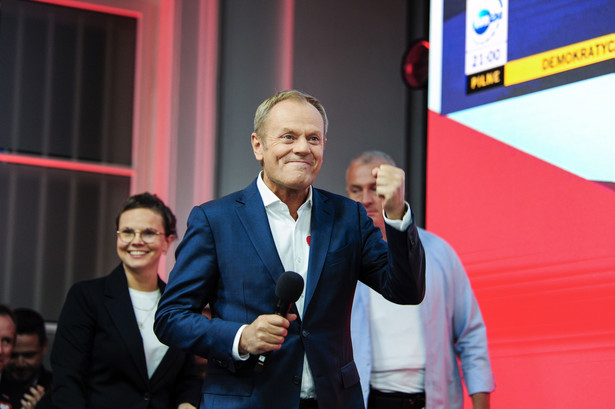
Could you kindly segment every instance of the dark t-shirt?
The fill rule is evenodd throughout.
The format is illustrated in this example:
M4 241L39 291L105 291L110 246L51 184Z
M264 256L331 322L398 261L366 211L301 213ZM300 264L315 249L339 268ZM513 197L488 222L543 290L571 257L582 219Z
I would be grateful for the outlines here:
M0 409L17 409L21 408L21 400L25 393L29 392L30 386L40 385L44 387L46 392L43 398L36 404L36 409L45 409L52 408L50 396L52 385L52 373L41 366L41 372L34 379L26 381L20 381L13 379L7 371L3 371L0 381Z

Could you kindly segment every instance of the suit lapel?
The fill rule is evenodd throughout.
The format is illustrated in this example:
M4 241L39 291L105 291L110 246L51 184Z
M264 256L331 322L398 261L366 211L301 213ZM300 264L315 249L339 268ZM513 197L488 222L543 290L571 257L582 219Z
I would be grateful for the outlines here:
M169 348L165 354L163 358L149 380L151 385L152 389L156 388L157 383L164 379L168 373L168 369L174 366L178 360L184 360L184 355L182 351L171 348Z
M271 232L265 208L261 197L258 191L255 180L251 185L244 189L243 194L237 201L238 205L236 211L237 215L245 229L249 239L273 280L276 284L280 275L284 272L284 268L278 254Z
M237 214L246 231L251 242L275 283L284 270L282 263L277 252L268 221L266 211L255 181L243 191L243 195L238 200ZM312 189L312 197L313 203L311 225L311 240L307 282L306 287L306 297L304 307L305 312L315 291L323 269L331 238L333 227L334 212L326 196L316 189Z
M131 357L140 375L144 380L148 379L142 340L138 327L130 299L126 277L122 266L120 264L107 279L105 290L105 305L115 326Z
M149 380L152 390L156 388L157 383L164 379L167 374L167 370L175 364L177 360L184 360L184 353L179 350L173 348L169 348L166 352L163 358ZM162 294L167 284L159 278L158 281L158 286Z
M334 212L332 208L328 203L328 198L316 189L312 189L313 195L312 194L313 205L311 223L311 240L308 270L308 276L306 286L306 295L304 309L306 311L317 286L321 274L323 269L331 238L333 227Z

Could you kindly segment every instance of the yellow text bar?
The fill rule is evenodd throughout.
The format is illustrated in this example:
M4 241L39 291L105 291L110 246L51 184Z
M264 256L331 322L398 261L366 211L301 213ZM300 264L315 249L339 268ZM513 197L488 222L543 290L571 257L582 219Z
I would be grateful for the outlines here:
M593 64L615 58L615 33L614 33L559 48L505 63L505 68L504 85L508 86L551 75Z

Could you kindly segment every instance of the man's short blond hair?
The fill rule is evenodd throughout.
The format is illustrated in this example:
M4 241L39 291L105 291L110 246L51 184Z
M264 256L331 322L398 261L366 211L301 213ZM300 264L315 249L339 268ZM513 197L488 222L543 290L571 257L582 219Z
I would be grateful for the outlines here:
M292 89L279 92L262 102L257 108L254 119L254 133L260 137L264 135L264 124L272 108L278 103L288 99L292 99L309 103L317 109L323 119L325 137L328 127L328 119L324 108L317 98L297 90Z

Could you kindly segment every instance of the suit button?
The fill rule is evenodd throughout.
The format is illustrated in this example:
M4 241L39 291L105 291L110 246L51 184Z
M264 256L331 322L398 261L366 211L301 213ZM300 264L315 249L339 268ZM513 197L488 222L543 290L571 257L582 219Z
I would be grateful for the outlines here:
M150 395L149 393L145 393L143 397L144 399L144 400L148 401L150 399Z
M305 330L304 329L301 333L302 337L306 338L310 335L309 331Z
M292 380L295 385L300 385L301 383L301 377L299 376L294 376Z

